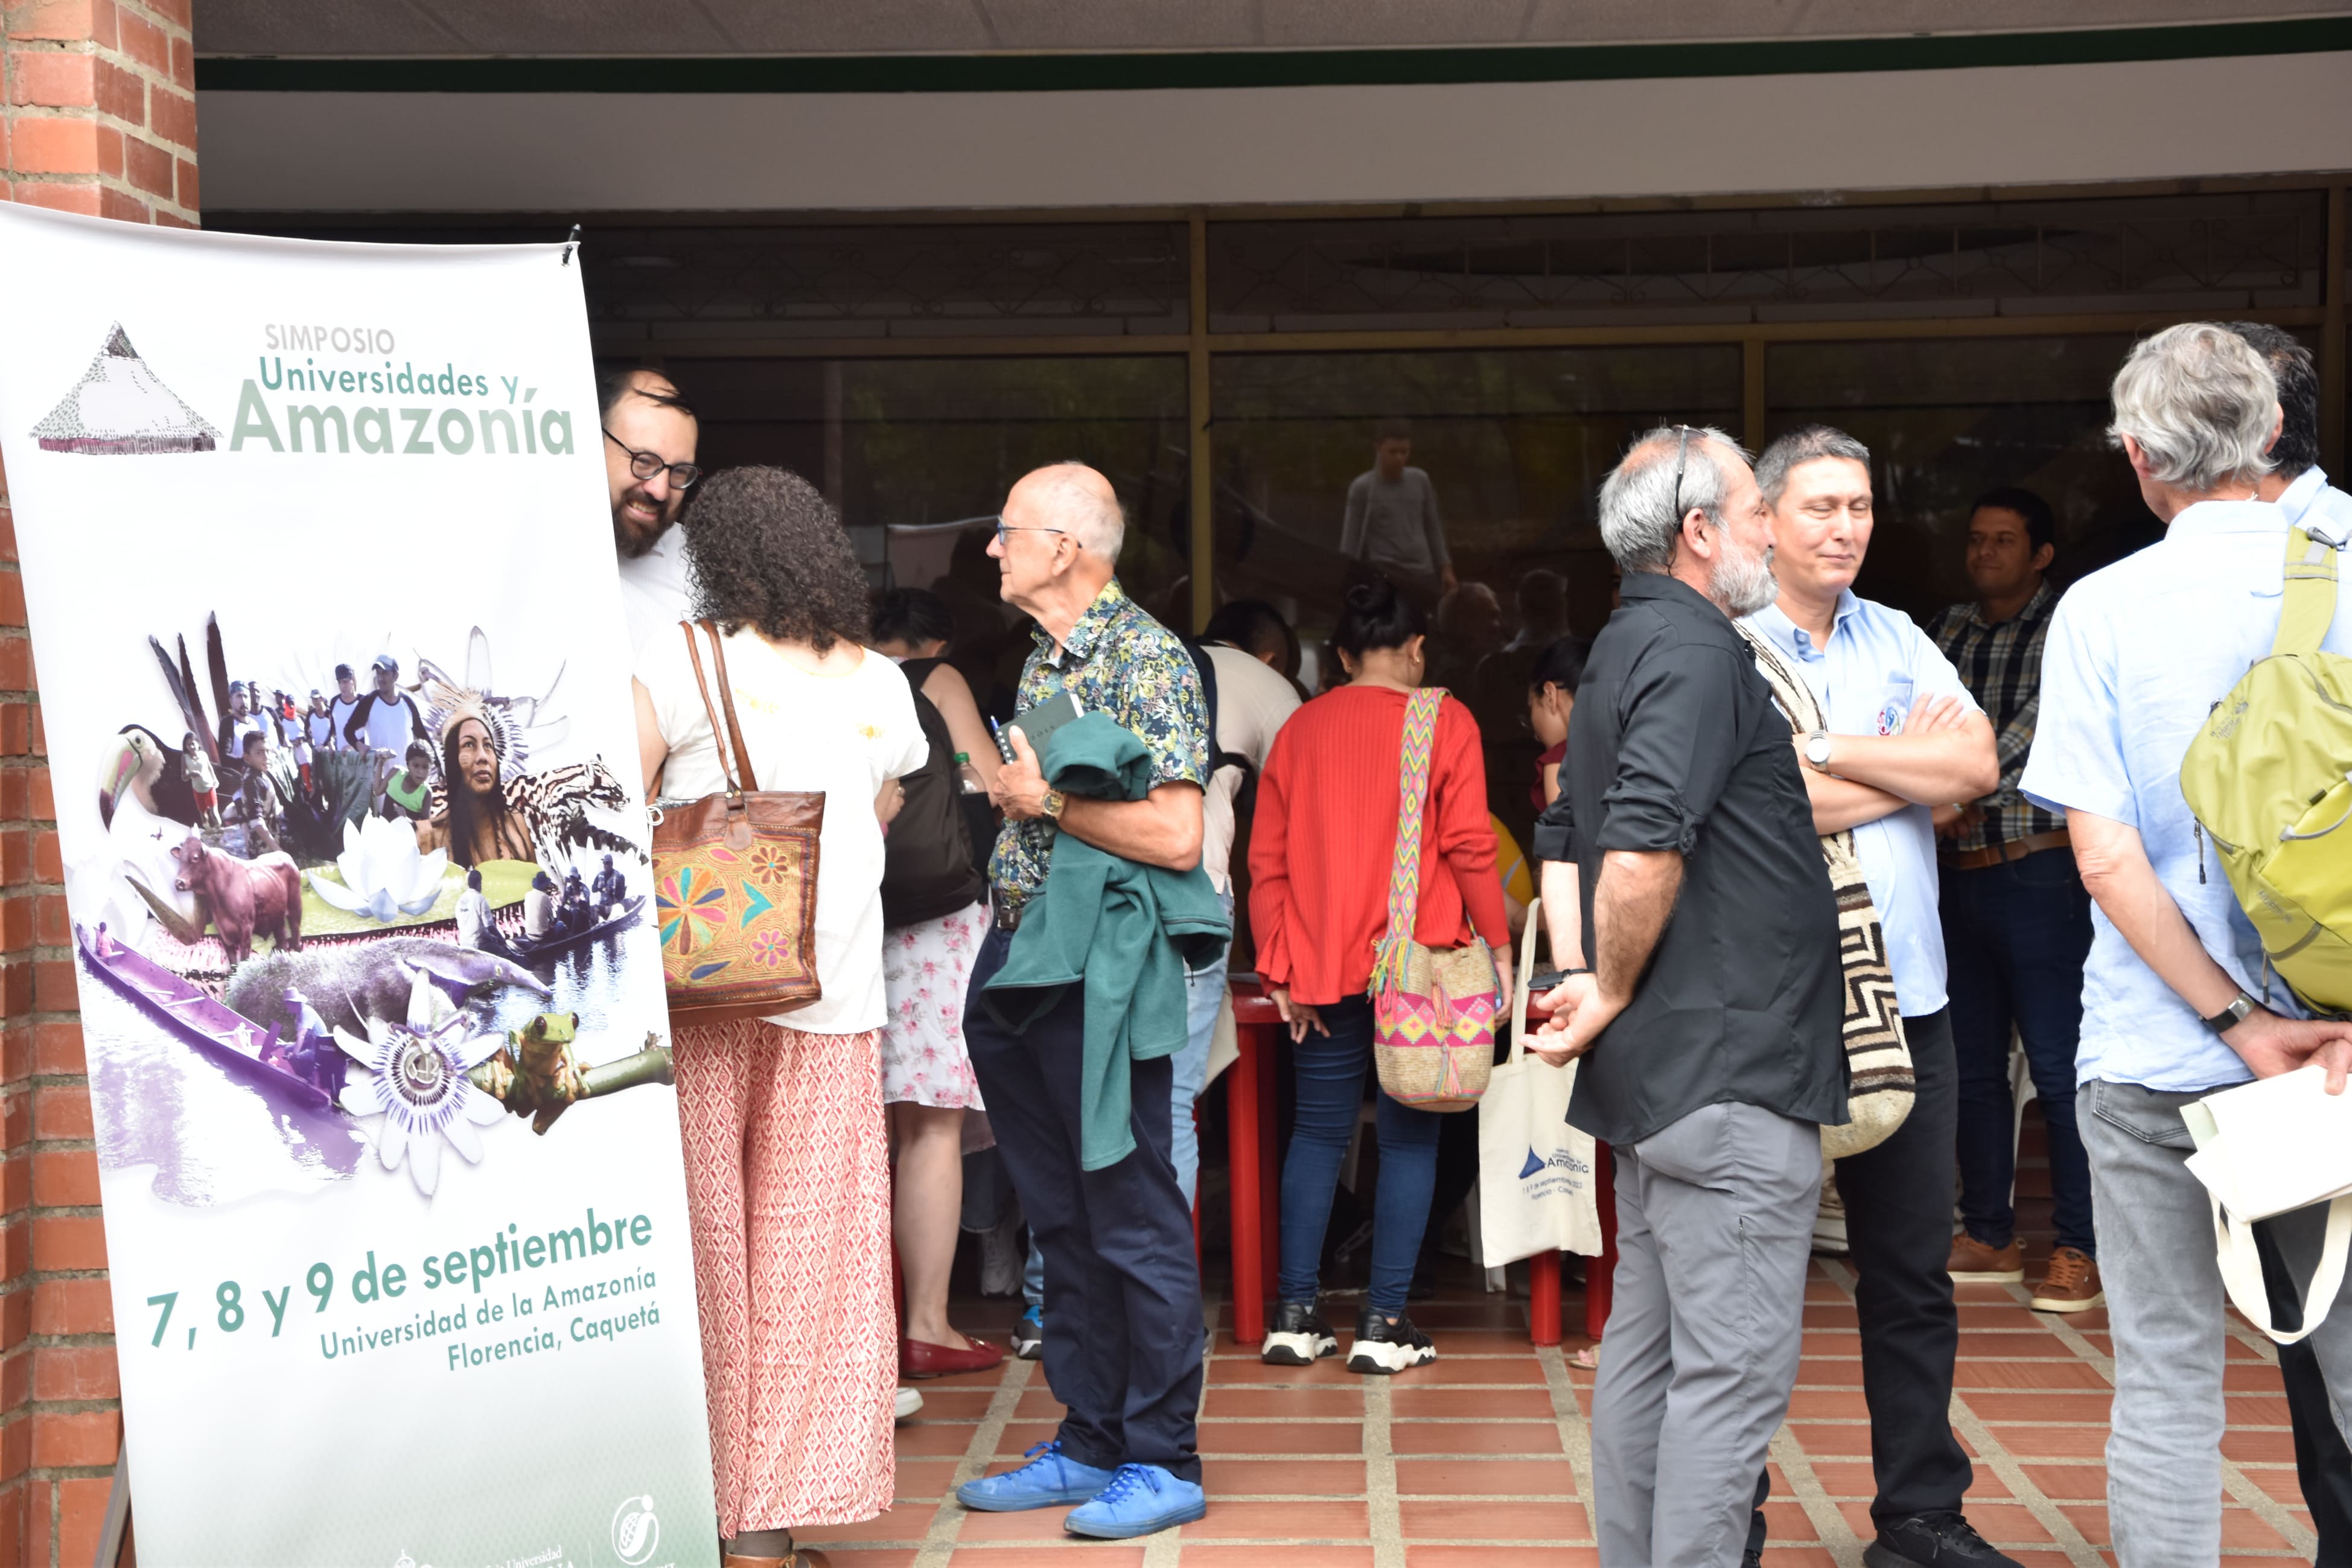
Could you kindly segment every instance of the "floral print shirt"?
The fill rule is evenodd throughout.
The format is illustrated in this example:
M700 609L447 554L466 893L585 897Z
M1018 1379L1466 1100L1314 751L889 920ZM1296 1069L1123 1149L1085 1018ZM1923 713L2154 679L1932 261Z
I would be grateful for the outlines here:
M1018 688L1016 709L1024 712L1063 690L1071 691L1084 712L1103 712L1139 737L1154 762L1153 785L1174 782L1204 783L1208 770L1208 722L1204 693L1191 655L1177 637L1131 600L1113 578L1080 617L1057 654L1049 635L1040 628ZM1001 830L990 869L1000 901L1016 904L1040 890L1045 882L1056 827L1049 819L1007 822Z

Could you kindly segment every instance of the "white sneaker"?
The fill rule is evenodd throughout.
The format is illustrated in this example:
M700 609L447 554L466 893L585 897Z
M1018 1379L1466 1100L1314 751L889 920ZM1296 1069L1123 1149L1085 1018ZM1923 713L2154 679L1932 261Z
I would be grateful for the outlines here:
M896 1421L902 1422L911 1418L923 1408L924 1401L922 1394L913 1387L900 1386L896 1389L894 1417Z
M1009 1298L1019 1292L1025 1257L1018 1246L1020 1222L1016 1209L1001 1224L981 1233L980 1291L984 1298Z

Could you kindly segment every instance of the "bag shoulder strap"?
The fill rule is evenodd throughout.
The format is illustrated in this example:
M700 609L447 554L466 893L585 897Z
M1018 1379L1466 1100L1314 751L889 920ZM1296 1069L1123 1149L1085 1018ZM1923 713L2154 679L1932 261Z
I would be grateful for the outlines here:
M758 793L759 787L732 699L731 685L728 673L722 640L715 622L706 620L703 624L711 638L721 705L724 710L737 763L745 793Z
M2304 526L2289 529L2285 555L2283 609L2279 626L2271 652L2273 657L2315 654L2334 620L2337 596L2337 549L2323 538L2315 538Z
M1745 623L1735 621L1733 626L1752 648L1759 672L1763 674L1790 723L1793 733L1810 733L1812 730L1826 727L1826 719L1810 686L1792 671L1769 641Z
M1416 922L1423 846L1423 809L1430 783L1436 721L1446 693L1443 688L1423 688L1411 694L1405 712L1400 752L1400 804L1390 893L1386 942L1410 938Z
M681 622L702 703L714 732L714 746L730 796L758 789L740 733L729 684L722 642L713 621L698 622ZM721 726L693 630L698 624L711 639L714 662L727 722ZM730 766L729 753L730 740L736 764L740 765L740 784L736 768Z

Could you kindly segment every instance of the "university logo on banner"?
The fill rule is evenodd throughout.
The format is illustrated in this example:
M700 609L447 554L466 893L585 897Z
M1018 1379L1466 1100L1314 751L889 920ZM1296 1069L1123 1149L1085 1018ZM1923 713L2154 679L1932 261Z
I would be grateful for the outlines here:
M170 1564L646 1567L716 1559L691 1258L651 873L579 268L558 247L368 247L174 232L0 206L0 269L43 279L45 309L16 322L0 374L0 437L18 538L80 994L141 1555Z

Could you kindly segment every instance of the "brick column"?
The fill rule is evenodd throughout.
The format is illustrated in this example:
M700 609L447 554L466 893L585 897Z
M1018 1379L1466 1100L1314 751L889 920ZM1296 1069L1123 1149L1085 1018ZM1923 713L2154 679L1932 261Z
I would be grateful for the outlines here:
M55 816L5 475L0 472L0 1568L86 1568L93 1560L120 1440L120 1405L97 1167ZM194 226L198 217L191 0L0 0L0 198L128 221ZM86 767L68 764L68 787L95 788ZM37 308L37 280L28 280L16 309Z

